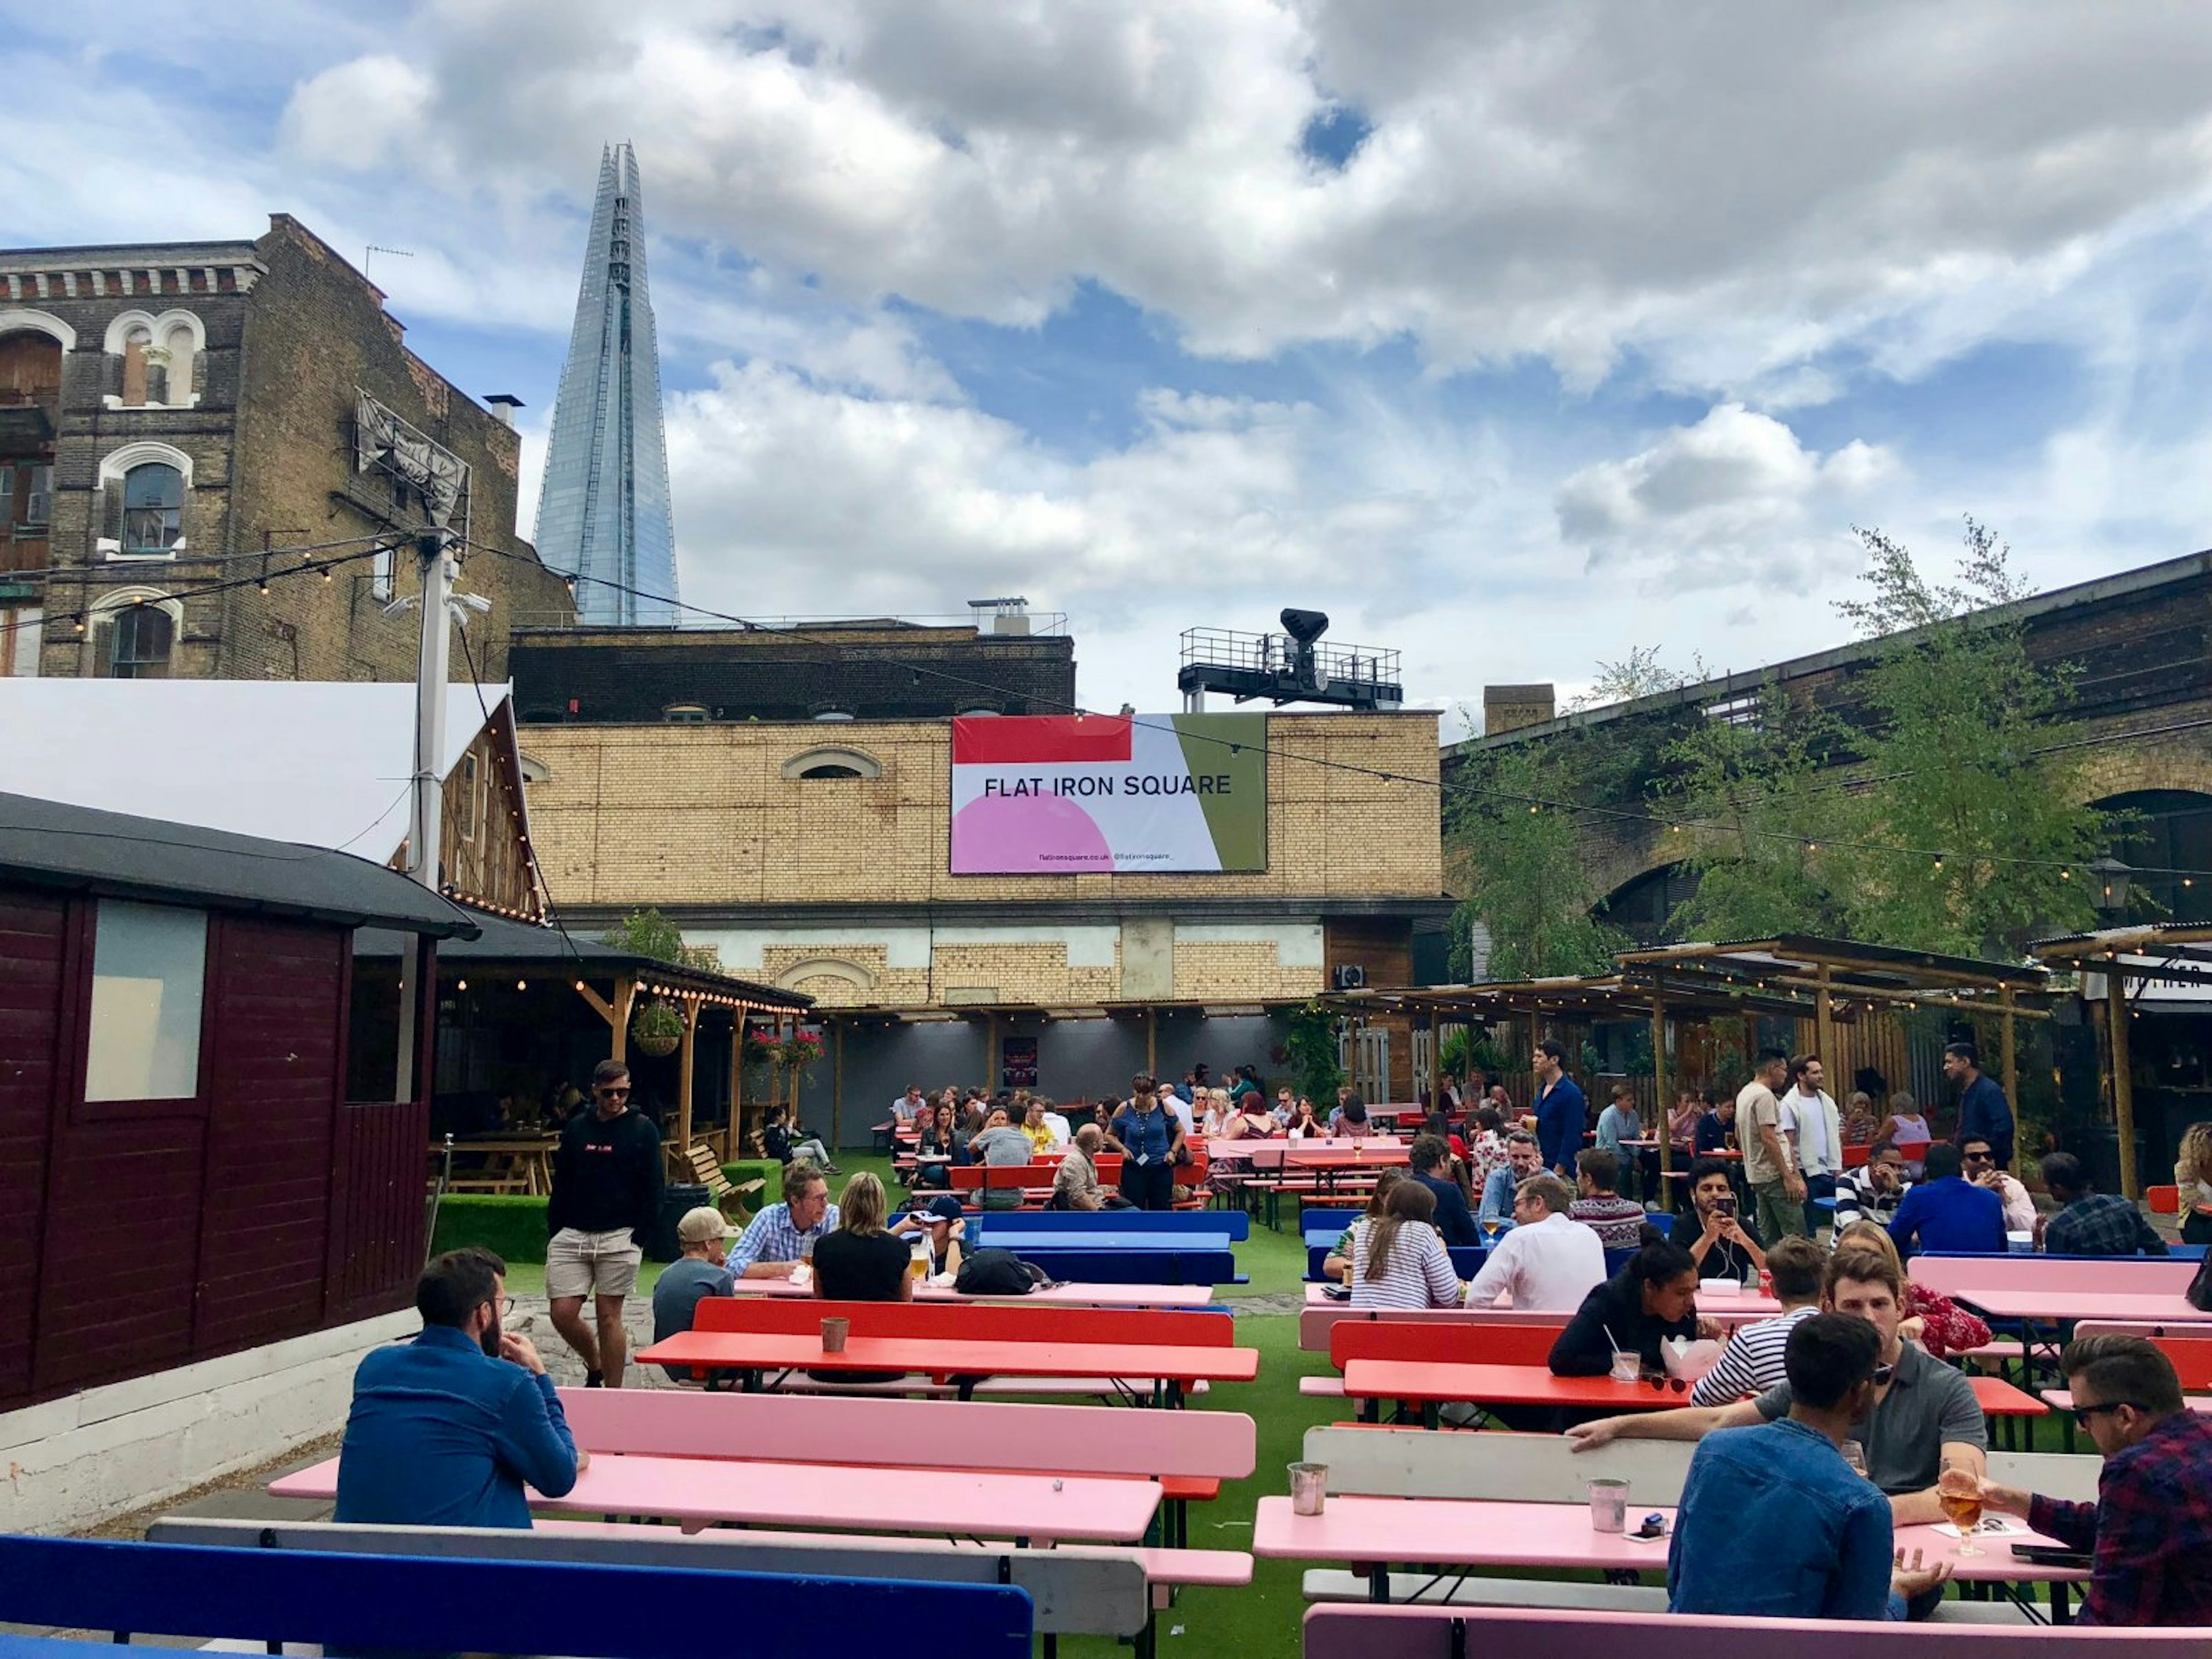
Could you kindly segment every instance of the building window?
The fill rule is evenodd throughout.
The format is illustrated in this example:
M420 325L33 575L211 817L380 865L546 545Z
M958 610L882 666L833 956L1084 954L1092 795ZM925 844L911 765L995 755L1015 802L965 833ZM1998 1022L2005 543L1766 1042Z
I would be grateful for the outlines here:
M462 842L474 842L479 815L478 807L479 782L477 757L472 751L462 756L458 775L457 830Z
M708 712L705 706L690 703L675 703L665 706L663 710L664 720L669 723L707 723L709 718Z
M50 529L53 467L50 465L34 464L18 468L18 488L15 496L15 523L18 534L42 536Z
M823 746L806 750L787 760L779 769L785 780L808 781L878 778L883 775L881 763L865 752L851 748Z
M864 774L851 766L830 763L823 763L809 768L798 775L800 779L805 781L852 780L863 778Z
M106 677L119 678L168 678L175 627L167 610L141 601L118 611L111 627Z
M198 1094L200 1034L206 957L206 916L203 911L101 899L97 908L86 1092L88 1102L188 1099Z
M126 556L170 556L181 539L184 482L179 470L162 463L148 463L132 468L123 479L123 514L119 551Z
M204 328L194 313L175 310L155 317L140 310L119 314L107 326L105 346L111 364L106 404L112 408L188 408L197 405L205 347Z
M370 586L371 597L378 601L388 600L392 597L396 560L396 546L381 544L377 550L372 561Z
M39 674L42 627L42 608L34 605L0 610L0 678L35 677Z

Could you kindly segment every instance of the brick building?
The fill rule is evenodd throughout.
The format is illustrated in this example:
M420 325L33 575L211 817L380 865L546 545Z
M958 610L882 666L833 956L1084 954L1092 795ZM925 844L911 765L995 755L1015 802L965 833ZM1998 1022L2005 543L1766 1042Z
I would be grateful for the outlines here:
M508 422L462 393L405 346L403 325L383 310L383 294L300 222L280 214L258 240L0 252L0 672L21 675L371 680L413 678L418 623L384 607L416 585L408 551L372 552L428 524L433 495L471 543L461 586L494 605L470 627L477 672L487 680L504 677L510 617L574 615L568 588L514 532L519 439ZM454 678L470 672L456 651Z
M638 627L538 629L519 617L510 657L518 706L526 721L575 720L591 723L926 720L963 714L1047 714L1075 706L1074 641L1064 632L1032 631L1032 623L1049 621L1019 611L994 616L986 631L973 626L935 626L892 620L811 623L790 629L647 630Z
M1251 873L956 876L949 872L951 723L947 720L628 725L526 724L520 730L535 850L554 902L570 925L596 925L638 907L656 906L680 923L688 942L715 947L725 971L806 994L868 1037L844 1059L844 1095L878 1107L907 1083L999 1080L998 1043L1034 1043L1040 1087L1062 1097L1125 1084L1133 1059L1178 1073L1197 1059L1282 1075L1280 1024L1262 1012L1304 1002L1355 967L1376 986L1410 983L1413 930L1445 915L1436 801L1436 715L1407 713L1274 714L1268 727L1267 869ZM1410 1030L1394 1042L1372 1036L1357 1055L1373 1095L1408 1099L1425 1071Z

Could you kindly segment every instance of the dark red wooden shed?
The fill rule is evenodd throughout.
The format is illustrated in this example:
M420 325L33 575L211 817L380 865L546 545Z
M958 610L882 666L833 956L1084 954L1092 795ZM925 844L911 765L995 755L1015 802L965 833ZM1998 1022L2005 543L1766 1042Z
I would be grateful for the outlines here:
M0 794L0 1409L347 1323L406 1305L423 1258L425 1102L345 1098L352 933L367 925L443 939L476 935L468 913L386 868L342 853Z

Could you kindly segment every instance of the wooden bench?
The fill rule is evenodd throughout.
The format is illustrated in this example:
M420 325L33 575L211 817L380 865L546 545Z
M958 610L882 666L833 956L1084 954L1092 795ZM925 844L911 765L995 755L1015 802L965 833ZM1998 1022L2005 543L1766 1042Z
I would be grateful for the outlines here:
M1155 1607L1175 1588L1193 1584L1233 1586L1250 1582L1251 1558L1238 1552L1125 1549L1071 1546L1043 1549L973 1540L716 1529L696 1534L653 1524L541 1521L531 1530L261 1522L185 1516L157 1520L148 1532L155 1542L299 1552L698 1570L808 1579L1010 1586L1026 1594L1034 1606L1035 1630L1049 1650L1059 1635L1132 1638L1146 1650Z
M765 1190L765 1182L758 1177L738 1186L730 1182L710 1147L701 1142L693 1142L688 1151L690 1167L696 1183L708 1188L710 1201L726 1215L742 1220L745 1217L747 1200L757 1200Z
M2202 1630L2095 1629L2071 1626L2033 1631L1942 1623L1872 1626L1856 1621L1759 1620L1688 1615L1653 1616L1642 1610L1620 1612L1328 1606L1308 1609L1302 1634L1304 1659L1465 1659L1468 1654L1510 1654L1516 1659L1585 1659L1597 1652L1633 1653L1639 1659L1768 1659L1780 1652L1796 1659L1863 1659L1874 1650L1936 1659L2008 1659L2026 1644L2040 1659L2172 1659L2203 1650Z
M787 1659L818 1659L825 1629L869 1650L910 1643L919 1629L957 1651L1025 1659L1033 1633L1030 1596L1015 1587L979 1583L912 1583L517 1560L453 1559L15 1537L0 1539L0 1578L8 1620L24 1625L171 1637L423 1651L558 1652L586 1659L693 1659L703 1632L726 1627L734 1609L742 1609L747 1654ZM56 1644L90 1656L90 1644Z

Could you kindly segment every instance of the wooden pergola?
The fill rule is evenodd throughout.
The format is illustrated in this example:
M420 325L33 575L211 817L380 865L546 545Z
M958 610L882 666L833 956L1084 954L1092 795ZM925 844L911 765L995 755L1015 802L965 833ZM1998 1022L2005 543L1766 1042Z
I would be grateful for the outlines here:
M2043 990L2049 978L2044 969L1804 935L1779 935L1759 940L1693 943L1620 952L1611 974L1407 989L1344 993L1327 1000L1346 1012L1382 1008L1428 1018L1432 1035L1443 1018L1484 1025L1524 1014L1531 1019L1530 1044L1543 1018L1649 1021L1653 1048L1656 1103L1662 1126L1670 1090L1667 1036L1668 1020L1768 1015L1813 1020L1817 1052L1834 1054L1836 1023L1863 1008L1943 1009L1998 1016L2002 1022L2002 1079L2009 1098L2017 1095L2016 1019L2050 1018L2045 1010L2020 1006L2020 994ZM1658 1136L1662 1169L1668 1167L1671 1148L1663 1129Z
M2038 959L2055 969L2102 975L2105 994L2092 1006L2102 1007L2103 1063L2114 1115L2123 1194L2132 1200L2142 1194L2136 1156L2130 1041L2130 982L2136 982L2136 1000L2157 983L2212 987L2212 926L2148 923L2034 941L2030 947Z

